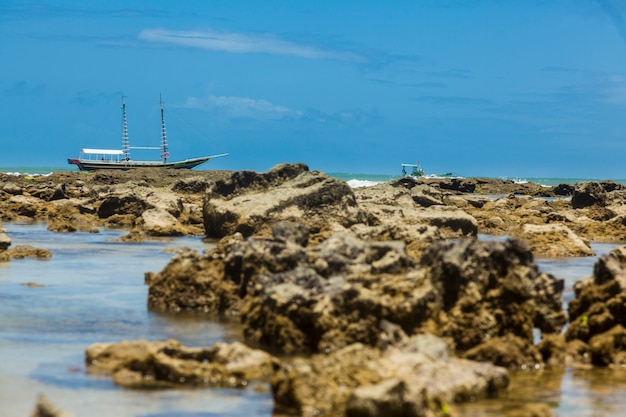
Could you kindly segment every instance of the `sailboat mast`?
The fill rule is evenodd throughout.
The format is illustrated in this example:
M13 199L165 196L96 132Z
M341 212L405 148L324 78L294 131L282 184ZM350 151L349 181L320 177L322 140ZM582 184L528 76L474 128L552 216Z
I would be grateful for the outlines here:
M130 158L129 142L128 138L127 119L126 111L125 96L122 96L122 107L121 105L122 110L123 120L122 143L122 148L124 155L124 159L128 161Z
M161 157L162 157L164 163L166 163L169 155L167 148L167 139L165 123L164 110L164 104L161 95L160 97L160 101L161 121L161 147L162 153Z

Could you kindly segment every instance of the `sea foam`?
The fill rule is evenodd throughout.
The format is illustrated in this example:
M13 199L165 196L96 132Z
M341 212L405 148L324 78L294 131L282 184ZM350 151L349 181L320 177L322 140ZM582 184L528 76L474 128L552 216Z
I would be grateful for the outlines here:
M351 179L345 182L352 188L356 188L373 186L382 183L382 181L363 180L355 179Z

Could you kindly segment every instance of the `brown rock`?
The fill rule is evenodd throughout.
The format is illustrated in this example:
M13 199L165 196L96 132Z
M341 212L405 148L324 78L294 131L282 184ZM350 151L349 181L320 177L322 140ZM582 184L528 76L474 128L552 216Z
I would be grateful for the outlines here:
M582 182L576 184L571 202L573 208L582 208L594 205L605 206L607 199L607 191L603 185L597 182Z
M282 367L272 379L272 389L277 408L297 411L300 415L309 416L331 413L350 416L419 416L434 415L455 402L492 396L509 384L506 370L484 363L478 363L448 356L445 341L431 335L418 335L383 351L359 344L352 344L330 354L316 355L309 359L297 358Z
M86 351L86 364L90 372L110 374L117 384L129 387L138 388L170 387L177 386L202 386L240 388L246 387L250 380L268 380L280 365L279 360L264 352L249 348L241 343L235 342L230 344L218 343L209 348L188 348L173 340L161 342L150 342L142 341L90 345Z
M62 411L52 404L45 395L41 394L38 397L37 403L30 417L69 417L69 414Z
M512 370L540 370L543 366L543 359L536 347L528 343L528 341L515 336L508 335L504 337L497 337L489 340L469 350L463 354L463 357L476 361L483 362L487 361Z
M269 235L268 229L275 223L282 221L291 221L304 223L312 234L318 234L330 230L342 229L363 221L363 217L355 201L353 192L347 184L317 171L310 172L305 165L279 165L264 174L239 172L234 174L230 180L216 183L208 190L204 206L204 228L207 236L219 238L239 231L245 237L264 232Z
M1 260L5 261L11 259L11 258L16 259L30 258L41 259L47 259L52 256L51 252L45 249L36 248L30 245L20 244L8 249L1 254L5 257Z
M548 224L544 225L524 224L518 237L522 239L528 243L533 253L537 256L546 257L587 256L594 256L595 254L588 243L576 235L573 231L563 224Z
M601 256L596 262L593 276L579 281L574 285L575 299L571 300L568 306L570 318L570 323L565 335L567 342L572 342L578 340L589 346L583 353L589 353L589 359L594 365L605 366L626 363L626 333L624 329L626 325L626 246L621 246L612 250L609 254ZM576 354L573 358L581 360L581 355Z
M157 274L147 272L145 278L146 282L149 286L148 297L148 307L153 310L168 311L194 310L208 312L224 312L231 309L237 309L240 302L236 283L224 279L224 262L219 256L210 254L201 255L189 248L178 252L164 269Z
M146 210L141 214L142 224L142 228L146 234L154 236L182 236L186 234L184 228L176 218L166 210L154 208Z
M8 249L8 248L11 244L11 239L4 233L0 233L0 251L4 251Z

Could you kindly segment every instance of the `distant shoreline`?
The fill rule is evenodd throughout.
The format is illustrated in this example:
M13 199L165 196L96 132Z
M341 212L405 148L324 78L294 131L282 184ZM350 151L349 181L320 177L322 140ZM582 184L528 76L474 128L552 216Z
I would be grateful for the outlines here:
M561 184L569 184L573 185L580 182L597 181L614 181L621 184L626 185L626 179L573 178L563 177L499 177L477 176L465 176L460 175L461 178L480 178L509 180L518 183L532 183L547 186L555 186ZM355 173L348 173L326 172L327 175L351 183L352 186L368 186L393 180L401 177L402 175ZM0 172L13 175L48 175L55 172L79 172L75 167L55 166L16 166L14 167L0 167ZM211 171L211 169L198 169L195 171Z

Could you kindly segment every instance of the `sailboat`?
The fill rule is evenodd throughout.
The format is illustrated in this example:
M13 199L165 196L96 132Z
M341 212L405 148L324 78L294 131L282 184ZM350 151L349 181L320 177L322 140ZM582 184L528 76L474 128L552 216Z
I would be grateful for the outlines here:
M190 169L202 164L214 158L226 156L229 154L225 153L170 162L168 160L169 156L164 113L164 104L162 98L160 100L161 124L161 147L133 147L129 146L125 98L123 95L121 108L123 117L122 134L122 149L103 149L85 148L81 149L79 158L68 158L68 164L77 165L80 171L91 171L107 169L126 170L138 168ZM160 160L148 160L144 161L134 160L130 158L130 149L153 150L161 151Z

